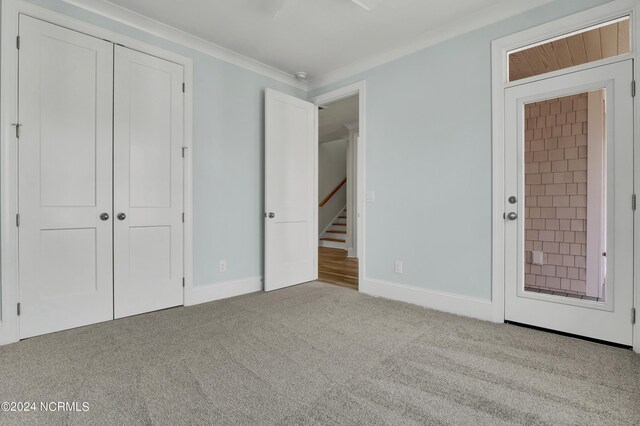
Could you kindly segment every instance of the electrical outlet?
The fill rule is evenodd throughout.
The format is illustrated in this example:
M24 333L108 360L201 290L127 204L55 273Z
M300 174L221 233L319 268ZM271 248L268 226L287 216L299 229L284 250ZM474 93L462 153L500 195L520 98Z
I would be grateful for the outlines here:
M224 273L227 271L227 261L225 260L221 260L219 263L219 272Z
M375 200L375 192L373 191L367 191L369 192L365 192L365 202L374 202Z
M394 272L398 274L402 274L403 272L403 261L397 260L394 265Z

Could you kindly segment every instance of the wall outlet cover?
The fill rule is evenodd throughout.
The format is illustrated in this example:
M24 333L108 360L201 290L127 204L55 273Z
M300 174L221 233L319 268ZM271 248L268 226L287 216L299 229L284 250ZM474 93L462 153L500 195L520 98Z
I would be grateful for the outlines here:
M394 272L398 274L402 274L403 272L403 261L396 260L394 266Z
M544 265L544 253L541 251L532 251L532 263L535 265Z

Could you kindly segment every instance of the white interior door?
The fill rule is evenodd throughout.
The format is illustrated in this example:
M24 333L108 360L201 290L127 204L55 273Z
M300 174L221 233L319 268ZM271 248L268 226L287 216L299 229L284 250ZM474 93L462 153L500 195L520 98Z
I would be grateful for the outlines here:
M317 107L309 102L268 89L265 101L265 292L317 279L317 247L318 243L317 214Z
M506 141L505 152L505 204L506 248L505 319L512 321L627 345L632 345L633 269L633 103L631 90L632 64L630 60L509 88L505 94ZM596 280L596 286L587 285L591 280Z
M19 115L21 123L19 143L19 264L20 338L28 337L112 319L112 148L112 44L108 42L22 15L18 19L21 42L19 53Z
M183 304L183 160L182 156L183 138L183 69L180 65L116 45L115 50L114 119L114 315L119 318Z

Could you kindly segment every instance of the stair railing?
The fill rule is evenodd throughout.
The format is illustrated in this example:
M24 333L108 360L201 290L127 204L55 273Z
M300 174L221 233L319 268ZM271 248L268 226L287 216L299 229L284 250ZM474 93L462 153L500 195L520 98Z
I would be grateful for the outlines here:
M319 203L319 207L323 207L340 189L340 188L346 184L347 180L347 178L345 178L339 185L334 188L332 192Z

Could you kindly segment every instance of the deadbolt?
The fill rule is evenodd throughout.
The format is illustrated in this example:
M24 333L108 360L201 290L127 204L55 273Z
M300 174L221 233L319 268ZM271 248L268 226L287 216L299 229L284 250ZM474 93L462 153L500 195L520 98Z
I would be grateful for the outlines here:
M126 216L124 213L119 213L117 216L118 219L122 221L123 220L127 217Z
M275 216L276 215L272 212L271 211L268 215L269 218L274 218Z
M109 214L105 212L105 213L100 214L100 216L99 216L102 221L107 221L109 218Z
M511 204L515 204L517 202L517 198L515 196L511 196L508 198L508 202Z
M513 212L511 212L507 214L507 218L512 221L516 220L518 216L517 213Z

